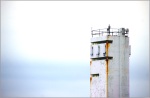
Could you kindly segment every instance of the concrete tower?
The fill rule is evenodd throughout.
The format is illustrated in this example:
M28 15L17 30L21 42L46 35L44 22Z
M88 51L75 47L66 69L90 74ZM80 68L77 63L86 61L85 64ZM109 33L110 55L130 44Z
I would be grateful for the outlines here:
M129 97L129 57L131 54L131 48L129 44L129 39L128 34L129 30L127 29L122 28L118 29L114 29L109 26L105 29L92 30L91 32L92 36L91 41L90 60L91 58L90 65L90 96L93 97L103 97L118 98Z

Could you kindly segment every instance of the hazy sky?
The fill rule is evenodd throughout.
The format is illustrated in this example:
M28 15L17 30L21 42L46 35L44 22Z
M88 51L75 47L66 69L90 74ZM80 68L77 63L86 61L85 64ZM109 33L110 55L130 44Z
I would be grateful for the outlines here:
M129 33L131 49L130 64L130 97L145 97L149 96L149 53L149 1L81 1L2 1L1 4L1 71L1 91L4 96L25 96L30 97L34 96L61 97L90 97L90 80L89 82L90 74L90 49L91 27L94 29L106 28L110 23L111 27L118 28L124 27L125 28L129 28Z

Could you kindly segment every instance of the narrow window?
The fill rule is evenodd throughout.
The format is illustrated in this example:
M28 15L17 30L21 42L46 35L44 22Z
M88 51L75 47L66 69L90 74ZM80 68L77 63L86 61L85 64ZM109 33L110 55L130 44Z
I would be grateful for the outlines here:
M97 56L101 55L100 54L100 46L98 46L98 51Z
M93 56L93 46L91 46L91 54L89 55Z
M91 74L92 77L99 77L99 76L98 72L97 74Z

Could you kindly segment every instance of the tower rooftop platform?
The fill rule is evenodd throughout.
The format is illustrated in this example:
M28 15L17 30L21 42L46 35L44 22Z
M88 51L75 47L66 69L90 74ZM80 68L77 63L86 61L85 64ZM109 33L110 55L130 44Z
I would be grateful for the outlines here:
M95 30L91 29L91 33L92 37L99 36L128 36L129 31L128 27L127 29L123 28L111 28L110 24L108 27L109 28L97 29Z

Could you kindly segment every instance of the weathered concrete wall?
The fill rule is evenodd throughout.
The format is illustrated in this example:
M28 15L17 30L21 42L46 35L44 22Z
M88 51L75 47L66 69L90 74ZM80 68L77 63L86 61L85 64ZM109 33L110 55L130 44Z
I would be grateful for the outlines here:
M109 97L114 98L129 97L129 57L131 53L130 54L129 38L122 35L118 36L102 36L94 38L91 38L91 59L90 66L91 70L90 85L90 96L93 97ZM108 57L112 57L111 59ZM113 42L110 42L111 41Z
M90 90L91 94L91 97L106 97L107 90L106 92L107 88L106 90L106 82L107 84L106 79L106 68L105 64L106 66L106 61L104 60L95 60L97 61L92 61L91 66L90 64L91 68L90 71L91 75L91 79L90 84L91 82L91 89L90 87L91 92Z

